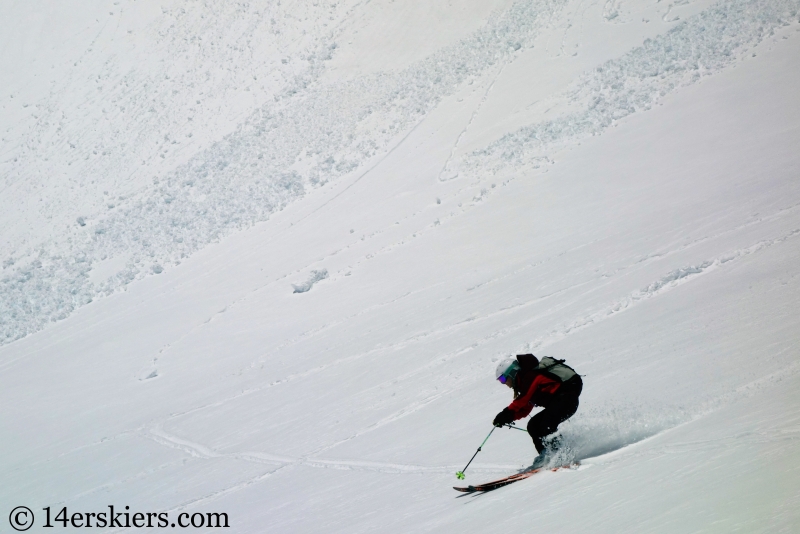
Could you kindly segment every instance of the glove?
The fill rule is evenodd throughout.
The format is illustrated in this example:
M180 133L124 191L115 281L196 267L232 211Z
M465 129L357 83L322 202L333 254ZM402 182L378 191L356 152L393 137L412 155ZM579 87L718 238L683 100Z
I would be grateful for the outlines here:
M512 423L514 420L514 415L512 411L506 408L504 410L497 414L493 422L493 426L500 427Z

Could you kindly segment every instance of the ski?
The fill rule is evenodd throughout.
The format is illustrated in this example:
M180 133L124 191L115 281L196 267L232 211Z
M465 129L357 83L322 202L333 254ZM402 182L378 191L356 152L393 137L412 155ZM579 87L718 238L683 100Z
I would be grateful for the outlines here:
M571 469L576 467L580 464L576 462L574 463L552 468L539 468L521 472L516 474L493 481L473 486L460 487L456 486L453 488L458 491L467 493L482 492L488 492L527 478L537 473L548 470L553 472L565 469Z

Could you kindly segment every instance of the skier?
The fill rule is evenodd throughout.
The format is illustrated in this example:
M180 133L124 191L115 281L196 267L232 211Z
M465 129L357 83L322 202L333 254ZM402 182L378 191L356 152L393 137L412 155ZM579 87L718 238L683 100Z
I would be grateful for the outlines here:
M534 462L534 467L539 467L546 462L546 448L543 443L543 438L555 432L559 424L570 418L578 409L582 383L581 377L570 367L564 364L564 360L558 360L546 356L540 360L532 354L524 354L501 361L496 370L496 377L499 382L514 390L514 401L496 416L493 423L496 427L509 424L528 415L535 406L545 407L542 411L533 416L527 424L527 430L532 439L538 455Z

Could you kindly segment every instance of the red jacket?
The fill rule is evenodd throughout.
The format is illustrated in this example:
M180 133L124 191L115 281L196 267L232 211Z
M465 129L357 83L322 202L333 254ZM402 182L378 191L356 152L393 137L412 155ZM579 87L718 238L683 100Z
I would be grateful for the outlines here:
M562 383L556 379L550 378L540 373L528 373L524 370L520 370L517 375L515 382L515 392L517 396L508 408L514 415L515 420L521 419L529 414L535 406L546 406L560 388Z

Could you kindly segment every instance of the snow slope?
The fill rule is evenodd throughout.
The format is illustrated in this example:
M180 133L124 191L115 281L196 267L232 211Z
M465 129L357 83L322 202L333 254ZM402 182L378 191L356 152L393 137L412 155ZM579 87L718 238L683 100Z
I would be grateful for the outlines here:
M425 2L120 2L45 10L43 4L14 2L3 22L2 217L3 272L0 281L0 357L2 510L26 504L43 520L42 506L97 513L111 504L144 512L227 512L235 532L589 531L594 532L791 532L800 528L800 414L797 304L800 299L800 103L800 25L798 0L651 1ZM585 377L580 411L561 428L569 457L582 461L578 469L540 475L484 496L459 496L450 486L510 397L490 378L497 359L523 350L565 358ZM534 447L522 432L496 431L467 472L467 483L495 478L530 464Z

